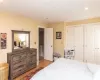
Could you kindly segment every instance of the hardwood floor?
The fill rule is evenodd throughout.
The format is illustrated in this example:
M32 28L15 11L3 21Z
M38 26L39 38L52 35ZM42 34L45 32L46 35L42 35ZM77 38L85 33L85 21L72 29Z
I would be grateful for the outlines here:
M34 72L38 69L42 67L43 68L44 68L52 63L51 61L45 60L41 60L39 64L36 68L29 71L15 79L13 80L23 80L23 76L24 77L32 72Z
M38 67L45 67L52 63L51 61L45 60L41 60Z

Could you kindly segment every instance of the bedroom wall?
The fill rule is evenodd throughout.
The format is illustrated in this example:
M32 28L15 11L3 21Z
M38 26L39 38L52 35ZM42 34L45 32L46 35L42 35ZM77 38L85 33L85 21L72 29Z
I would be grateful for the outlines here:
M30 18L25 17L21 15L18 15L6 12L0 12L0 33L5 33L6 31L7 35L7 49L1 50L0 48L0 63L3 62L7 62L7 52L11 52L12 48L12 41L11 30L24 30L31 31L31 40L30 44L32 45L29 45L33 48L37 48L37 44L35 44L35 42L37 43L37 35L38 37L37 30L38 28L36 27L41 26L45 27L47 26L53 28L54 28L54 52L59 52L63 57L64 53L63 55L64 51L64 49L66 41L66 29L65 31L66 26L73 25L85 24L89 23L93 23L100 22L100 18L95 18L83 20L70 22L66 22L54 23L49 23L48 25L44 23L37 21L35 21ZM56 39L56 33L57 31L61 31L62 33L62 39Z
M64 51L64 22L60 22L62 23L51 23L48 25L51 29L52 27L54 31L53 32L54 36L53 37L54 41L53 39L54 45L54 52L56 52L60 53L63 57L64 53L63 55ZM62 32L62 39L56 39L56 32Z
M66 45L65 46L66 42L66 30L67 26L75 25L86 24L91 23L95 23L100 22L100 17L96 18L94 18L82 20L74 21L70 22L66 22L54 23L50 23L49 22L48 27L50 27L54 29L54 52L59 52L63 57L64 53L64 49ZM56 39L56 33L57 31L61 31L62 33L62 39Z
M7 62L7 52L11 52L12 50L12 35L11 30L20 30L31 31L30 39L31 37L30 42L30 47L33 48L37 48L37 44L35 44L35 41L37 43L38 29L37 27L39 26L43 26L46 27L47 25L47 24L37 21L35 21L30 18L25 17L21 15L18 15L6 12L0 12L0 33L7 33L7 49L3 49L1 50L0 48L0 63Z

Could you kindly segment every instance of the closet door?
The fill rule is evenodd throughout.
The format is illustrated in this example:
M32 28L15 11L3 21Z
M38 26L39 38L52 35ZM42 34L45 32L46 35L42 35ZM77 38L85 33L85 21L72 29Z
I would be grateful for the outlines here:
M98 64L100 64L100 25L95 25L94 31L95 33L94 41L95 39L95 46L94 44L95 48L95 57L94 55L95 59L95 62Z
M91 63L95 63L94 58L94 49L95 51L94 46L94 26L92 25L84 25L84 61L87 62Z
M67 45L66 46L67 50L71 50L74 49L74 27L67 27L67 37L66 35Z
M82 61L83 61L83 26L78 26L74 27L75 32L74 33L74 40L75 54L75 60Z

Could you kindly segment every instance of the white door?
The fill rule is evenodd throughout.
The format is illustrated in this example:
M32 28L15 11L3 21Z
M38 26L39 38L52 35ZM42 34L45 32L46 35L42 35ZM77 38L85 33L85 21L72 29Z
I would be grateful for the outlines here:
M74 36L74 40L75 54L75 59L81 61L83 61L83 26L78 26L74 27L75 30L74 35L75 37Z
M84 25L84 61L87 62L91 63L95 63L94 58L94 49L95 51L94 46L94 26L92 25Z
M74 27L67 27L67 31L66 36L67 34L66 38L67 44L66 46L67 50L74 50Z
M95 30L94 28L95 36L94 38L95 42L95 46L94 44L95 48L95 57L94 55L95 59L95 62L98 64L100 64L100 25L95 25Z
M53 61L53 28L45 28L44 41L44 59L48 60Z

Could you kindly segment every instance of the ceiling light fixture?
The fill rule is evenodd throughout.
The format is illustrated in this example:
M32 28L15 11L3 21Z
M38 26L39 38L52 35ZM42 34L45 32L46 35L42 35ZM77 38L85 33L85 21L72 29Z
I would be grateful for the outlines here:
M2 1L4 0L0 0L0 3L4 2Z
M88 7L85 7L85 10L88 10Z

